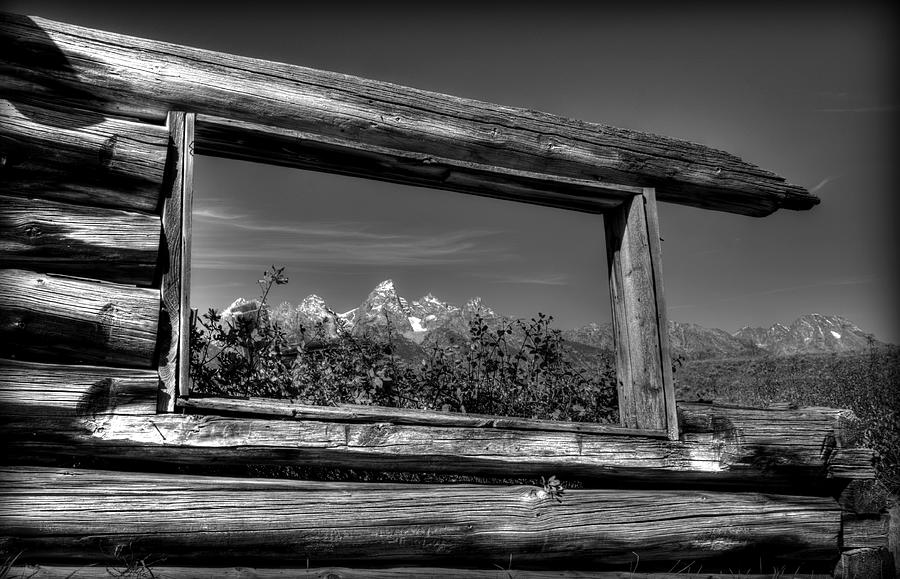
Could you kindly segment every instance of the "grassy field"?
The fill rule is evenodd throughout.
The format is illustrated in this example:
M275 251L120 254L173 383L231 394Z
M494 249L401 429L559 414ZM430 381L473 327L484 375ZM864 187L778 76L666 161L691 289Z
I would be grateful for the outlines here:
M835 354L809 354L785 357L771 357L700 360L687 362L676 369L676 397L685 400L710 400L755 406L764 406L774 403L788 403L803 406L824 406L852 409L865 425L866 443L876 452L876 466L880 479L895 496L900 496L900 346L871 345L867 351Z

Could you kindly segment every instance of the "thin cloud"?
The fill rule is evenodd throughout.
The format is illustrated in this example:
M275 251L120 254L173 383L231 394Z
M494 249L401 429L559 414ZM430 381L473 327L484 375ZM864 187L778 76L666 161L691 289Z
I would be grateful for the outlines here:
M817 109L818 112L831 113L874 113L895 112L900 110L900 105L887 105L885 106L871 106L849 107L827 108Z
M810 193L815 193L825 186L827 184L841 177L839 176L827 176L816 185L810 189Z
M291 226L292 235L290 241L265 239L256 241L223 237L196 244L192 257L192 266L207 269L235 269L243 267L257 267L261 263L319 264L345 266L410 266L459 264L511 259L510 251L494 243L488 244L484 240L497 232L477 230L458 231L424 235L362 233L358 231L339 228L322 230Z
M202 220L227 221L241 219L246 217L245 215L229 214L223 211L219 211L208 208L202 209L193 209L192 214L192 218L198 218Z
M874 278L869 278L828 281L823 282L778 288L757 292L735 295L718 300L724 302L734 301L745 298L769 295L774 295L815 288L826 287L856 285L865 285L873 282Z
M508 275L496 274L481 274L476 277L486 278L493 283L506 284L527 284L538 285L561 286L569 284L569 276L562 274L551 274L530 276L526 275L516 275L512 274Z

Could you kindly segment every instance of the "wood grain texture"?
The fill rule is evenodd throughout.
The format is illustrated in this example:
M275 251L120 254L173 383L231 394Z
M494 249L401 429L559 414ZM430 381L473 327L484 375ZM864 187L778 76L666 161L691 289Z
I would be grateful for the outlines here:
M842 549L868 548L881 549L888 549L889 516L885 514L881 515L858 515L844 512L842 519Z
M159 291L123 285L41 274L25 270L0 269L0 303L5 304L0 311L0 341L7 343L7 355L26 360L80 363L150 368L154 361L159 314Z
M0 416L7 420L17 416L26 421L52 416L91 419L99 415L155 415L158 376L155 371L104 367L31 363L5 359L0 359Z
M645 217L647 223L649 252L653 278L654 300L659 349L661 377L663 385L664 405L666 428L670 439L676 440L679 434L673 372L668 331L668 320L662 270L662 260L661 237L655 190L651 188L645 188L642 193L645 201L644 205Z
M179 331L178 338L178 395L187 396L190 391L190 334L191 312L190 308L192 228L193 194L193 164L196 114L186 113L184 120L183 142L180 150L181 164L181 217L180 228L181 250L177 255L178 259L171 263L171 268L180 267L178 322Z
M321 567L308 568L304 567L290 569L234 567L176 567L163 564L148 566L156 579L292 579L300 577L304 579L390 579L394 578L437 579L683 579L735 579L735 573L651 573L624 571L544 570L537 571L518 569L515 560L512 567L497 566L491 569L474 569L439 567L399 567L377 568ZM10 576L34 579L106 579L128 571L127 560L105 566L91 566L31 565L11 568ZM780 575L784 579L834 579L831 574L804 573L800 575ZM772 574L739 574L740 579L772 579ZM136 562L130 560L136 573L140 572Z
M10 551L24 550L23 561L51 558L110 561L111 555L165 553L169 562L211 561L252 565L275 558L283 565L292 563L332 564L356 558L373 557L384 563L428 561L438 565L451 561L485 567L508 562L510 553L522 567L560 563L628 564L637 552L642 561L701 560L757 561L761 554L774 561L833 561L839 553L840 509L831 498L688 491L567 490L560 503L542 488L526 486L418 485L277 481L277 489L251 480L31 467L0 467L0 530Z
M803 188L786 183L782 178L727 153L694 143L445 95L345 75L125 36L41 19L6 14L0 20L0 47L6 55L0 73L11 94L25 94L78 103L111 114L133 116L146 121L162 122L169 110L184 110L354 141L365 146L384 147L448 159L577 179L656 188L660 200L758 216L769 214L779 208L807 209L819 202Z
M54 109L31 102L0 99L0 189L1 193L67 201L85 205L102 206L153 213L158 209L165 164L167 136L165 128L159 125L107 117L103 114L71 108Z
M667 430L666 391L661 363L660 335L665 333L665 326L660 332L656 293L647 219L645 208L646 198L642 193L623 203L620 207L604 216L612 318L616 350L616 373L618 381L619 414L622 425L630 428Z
M277 417L304 420L317 420L347 422L375 422L411 425L486 428L499 428L513 430L531 430L664 437L667 433L624 428L617 425L527 419L523 418L404 409L390 407L347 404L332 406L315 406L297 403L290 400L257 397L245 399L206 397L189 398L179 398L177 406L191 413L249 417Z
M127 211L0 195L0 267L12 267L52 273L84 275L88 272L96 279L146 286L153 284L159 256L160 230L160 217Z
M513 169L384 146L362 143L350 138L341 138L206 115L197 115L197 153L361 177L370 177L385 181L436 188L516 201L593 213L601 213L617 206L631 195L640 191L637 187L616 185L592 179L575 178L520 169Z
M160 383L158 408L160 412L173 412L181 383L187 382L189 354L188 349L187 319L189 315L190 231L190 216L192 200L193 156L192 152L194 115L181 112L171 112L168 117L167 125L170 133L169 157L162 216L163 238L167 250L161 284L162 312L159 367Z
M562 476L590 478L602 483L648 487L684 487L695 485L809 494L833 492L827 478L827 465L836 448L834 428L838 413L829 409L757 410L694 404L680 406L681 441L636 436L463 427L447 427L186 415L129 416L111 415L87 420L73 407L66 417L56 410L51 417L35 407L31 416L12 417L0 425L0 433L9 443L8 455L26 461L55 456L101 456L113 460L131 460L186 464L281 464L414 472L435 472L506 477ZM871 478L874 474L871 464L861 467Z

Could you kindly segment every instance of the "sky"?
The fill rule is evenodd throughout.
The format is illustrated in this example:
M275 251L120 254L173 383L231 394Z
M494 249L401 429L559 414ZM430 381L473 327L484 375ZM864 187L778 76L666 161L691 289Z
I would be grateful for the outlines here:
M809 212L781 211L761 219L662 203L659 208L664 278L669 318L733 331L745 325L766 326L815 312L842 315L886 342L900 343L897 263L896 130L900 101L896 80L896 15L883 3L692 3L575 7L583 3L374 3L369 7L336 2L318 4L254 2L212 12L201 3L5 1L2 9L138 36L339 72L698 142L733 153L814 192L823 202ZM337 312L357 306L377 283L390 277L401 295L413 300L428 292L456 304L476 295L502 314L525 316L549 312L562 328L610 319L602 217L446 192L205 157L196 158L192 298L194 308L225 307L235 296L254 296L258 277L270 264L284 265L291 282L274 290L271 300L298 302L311 292L323 296Z

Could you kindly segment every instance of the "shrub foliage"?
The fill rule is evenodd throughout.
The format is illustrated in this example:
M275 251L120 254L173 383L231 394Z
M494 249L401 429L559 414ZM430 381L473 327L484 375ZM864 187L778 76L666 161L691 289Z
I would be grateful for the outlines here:
M195 395L256 396L288 398L316 406L349 403L548 419L602 422L617 422L615 378L613 368L599 362L592 366L576 366L568 354L559 330L552 328L552 317L541 313L530 321L516 320L498 324L489 322L478 312L469 320L467 336L461 342L430 346L423 359L415 363L396 355L396 340L388 318L386 336L352 334L345 325L338 328L338 339L328 339L322 322L311 328L301 328L305 341L298 347L290 347L283 328L267 315L267 298L273 286L288 283L282 269L272 267L259 281L261 296L254 312L226 320L213 309L198 318L191 328L191 376Z

